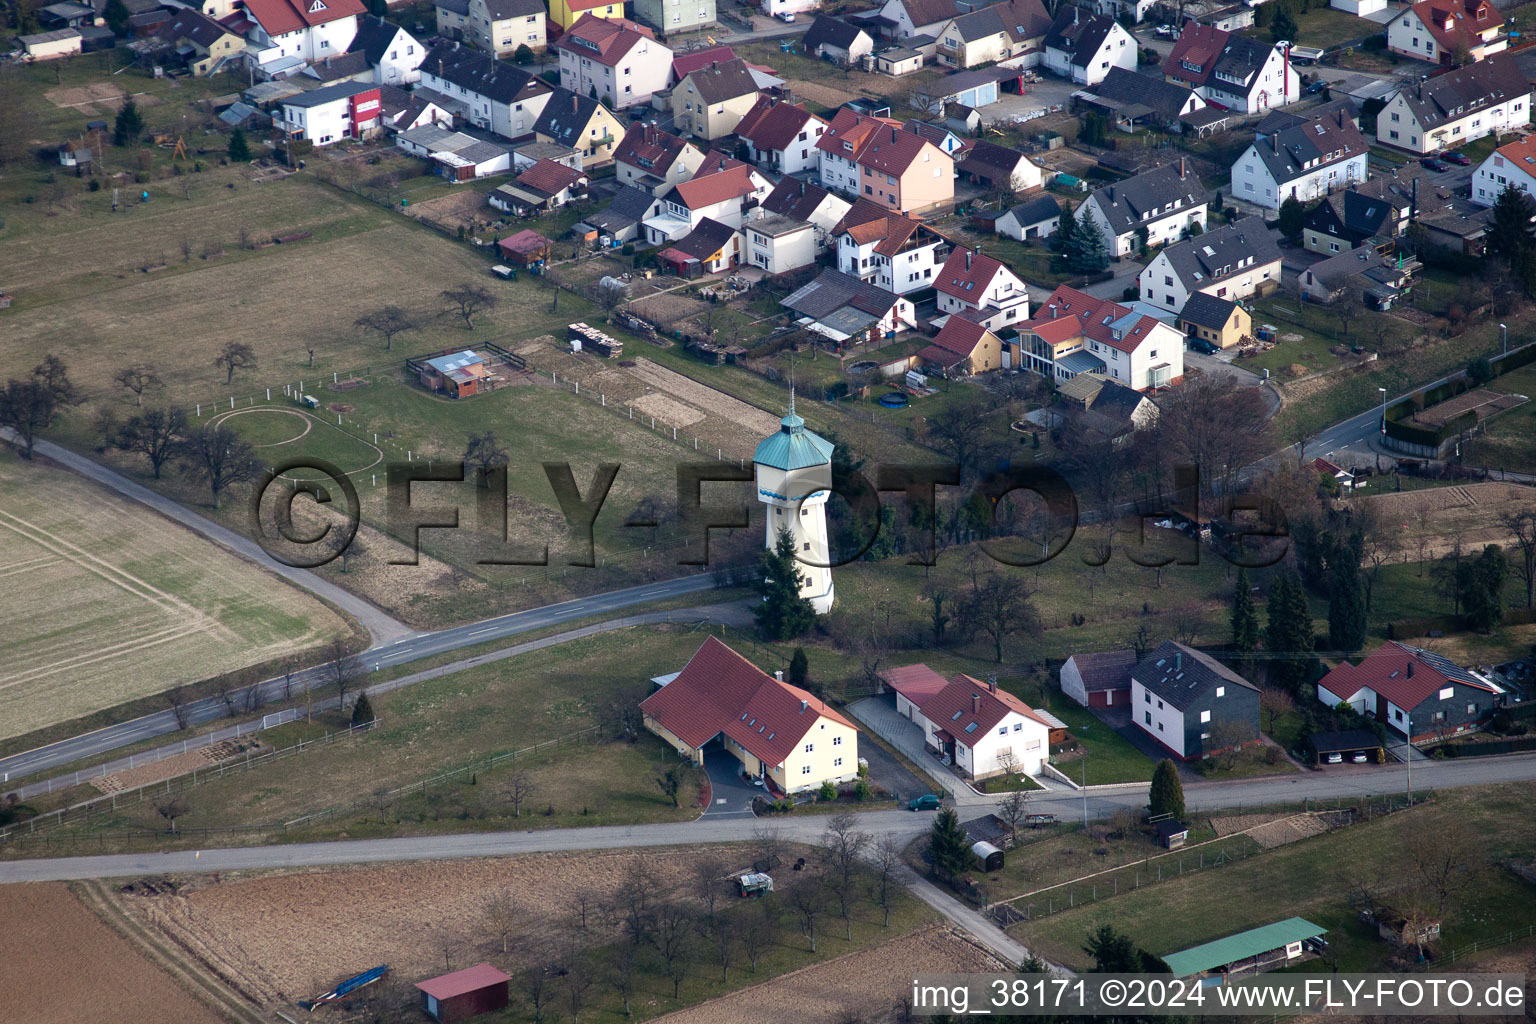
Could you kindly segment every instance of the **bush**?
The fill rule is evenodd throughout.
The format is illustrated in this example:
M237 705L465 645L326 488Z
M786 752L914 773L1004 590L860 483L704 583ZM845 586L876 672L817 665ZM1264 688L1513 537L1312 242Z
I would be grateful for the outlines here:
M866 779L860 777L852 792L856 800L864 801L870 798L872 794L871 787Z
M1266 746L1264 756L1265 763L1272 766L1280 764L1284 756L1281 748L1270 746Z
M88 190L93 193L99 191L101 187L100 181L93 178L89 181Z
M621 249L621 254L624 256L631 256L634 254L635 250L633 243L624 243Z
M838 795L837 789L831 781L827 780L820 786L819 796L821 800L828 801L835 800Z

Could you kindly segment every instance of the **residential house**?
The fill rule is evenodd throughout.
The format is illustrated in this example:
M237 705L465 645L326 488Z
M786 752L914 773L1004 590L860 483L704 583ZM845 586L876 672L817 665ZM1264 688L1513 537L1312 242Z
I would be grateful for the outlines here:
M1469 256L1480 257L1485 253L1487 236L1493 222L1493 208L1478 206L1470 200L1451 195L1441 195L1439 190L1423 188L1416 202L1416 212L1413 217L1413 224L1422 231L1424 240L1429 244Z
M1357 17L1376 19L1372 16L1386 10L1388 5L1386 0L1330 0L1330 7L1344 11Z
M1158 417L1158 408L1147 395L1095 373L1084 373L1060 384L1056 397L1073 410L1068 429L1078 432L1091 443L1107 443L1114 447L1120 447L1132 440L1136 432L1155 425Z
M950 254L935 278L939 312L952 314L978 310L982 315L981 322L993 330L1016 326L1029 318L1028 290L1023 280L1002 262L977 250L957 246Z
M751 265L759 267L771 274L780 274L811 265L816 259L816 247L815 228L810 222L779 214L772 214L749 221L742 229L746 237L747 260Z
M1425 61L1448 65L1454 62L1469 63L1506 51L1510 40L1502 31L1503 19L1497 8L1488 0L1420 0L1403 10L1386 24L1387 47L1390 52Z
M468 0L468 8L463 29L465 39L481 50L499 58L512 56L522 45L537 54L546 48L546 12L542 0Z
M1178 326L1189 338L1203 341L1222 349L1230 348L1244 339L1253 337L1251 314L1236 301L1220 298L1201 292L1195 292L1190 297L1178 314Z
M553 87L523 69L455 43L441 43L429 52L420 67L421 79L417 92L441 107L463 117L469 123L515 141L533 138L535 124L554 91Z
M1113 66L1134 71L1137 65L1137 46L1134 38L1112 17L1086 13L1075 5L1060 8L1044 39L1044 68L1075 83L1093 86L1103 81Z
M1090 89L1074 93L1073 100L1084 107L1104 113L1118 129L1129 131L1142 124L1180 132L1184 123L1180 118L1206 107L1206 101L1186 85L1166 80L1158 80L1131 70L1116 66L1110 68L1104 79Z
M731 46L722 44L682 53L674 53L668 85L674 85L690 73L713 63L721 63L736 59L738 55Z
M1295 198L1304 203L1343 187L1365 180L1368 170L1369 143L1356 126L1342 111L1285 129L1254 142L1231 166L1231 190L1235 198L1276 211L1287 198Z
M858 730L843 716L811 693L766 674L714 636L705 641L679 673L639 704L645 727L673 746L680 756L702 766L706 749L720 748L738 760L743 773L784 794L818 790L824 783L843 784L858 778Z
M1328 305L1351 290L1358 296L1366 308L1375 311L1387 311L1406 295L1411 287L1412 275L1420 266L1417 260L1405 254L1384 256L1372 246L1364 245L1351 251L1338 254L1308 266L1298 275L1298 289L1303 300Z
M467 181L508 171L511 165L511 156L507 149L437 125L429 123L397 133L394 140L397 148L436 164L435 171L452 181Z
M452 114L428 100L425 96L415 92L407 93L394 86L380 86L381 102L381 117L385 126L397 132L404 132L424 125L451 126L453 122Z
M1166 80L1189 86L1208 103L1242 114L1254 114L1293 103L1300 98L1301 87L1299 77L1290 67L1285 47L1264 42L1193 22L1187 22L1162 68Z
M518 175L513 182L499 187L488 196L489 205L508 213L524 216L550 211L565 205L573 198L584 193L590 182L589 176L583 172L547 159L538 162Z
M1224 299L1242 299L1257 294L1266 295L1277 289L1281 281L1281 257L1274 237L1258 217L1248 217L1193 238L1169 246L1159 253L1138 277L1139 295L1142 301L1175 311L1182 310L1192 294L1202 292Z
M1038 373L1060 384L1082 373L1096 373L1140 392L1180 383L1184 373L1184 340L1177 330L1154 317L1109 300L1097 299L1063 284L1037 305L1034 318L1018 325L1017 349L1003 365Z
M851 209L851 204L846 200L813 183L785 176L763 201L761 208L765 215L780 215L811 223L814 230L816 247L818 254L830 244L836 227Z
M874 42L870 35L861 28L846 21L826 15L817 14L803 38L803 51L806 55L845 64L856 62L873 51Z
M1256 16L1254 7L1244 2L1217 8L1197 16L1195 20L1200 24L1229 32L1237 32L1253 27L1256 22Z
M945 126L925 121L912 120L904 123L902 129L913 133L932 143L944 152L953 156L958 156L960 152L972 144Z
M351 81L375 84L376 72L362 52L355 50L338 56L328 56L305 66L298 72L302 76L313 79L323 84Z
M959 15L942 25L934 34L938 41L936 56L941 65L963 69L1006 60L1021 59L1018 67L1036 67L1043 54L1045 40L1053 22L1040 0L1005 0Z
M420 82L420 67L426 58L427 48L400 26L372 15L359 17L358 30L351 47L351 53L361 53L372 70L374 84L399 87Z
M658 212L661 201L647 190L627 185L620 184L615 186L612 200L606 208L586 217L586 221L615 242L622 243L643 240L642 230L644 220Z
M623 123L598 100L560 88L553 91L532 128L538 140L571 148L581 154L581 166L588 170L613 162L613 152L623 130Z
M320 88L282 101L282 117L274 124L287 138L307 140L317 146L331 145L344 139L365 139L378 133L382 129L380 88L370 83L344 82Z
M900 295L909 295L932 287L937 273L950 254L951 246L947 239L926 225L860 197L832 231L837 243L837 267L841 272Z
M737 229L746 221L747 211L757 206L768 192L767 181L746 166L736 166L713 173L700 173L691 179L674 186L662 196L659 211L645 221L646 238L650 244L657 245L683 237L705 219L712 219Z
M781 304L795 314L795 323L836 342L856 343L891 336L916 324L914 306L908 299L827 267L815 279L782 300Z
M1171 640L1158 646L1131 670L1131 707L1133 723L1176 757L1188 761L1259 741L1259 688L1203 652Z
M784 101L774 96L764 95L744 114L736 126L736 133L746 145L749 159L763 169L777 174L790 175L816 171L819 161L818 142L828 123L797 104Z
M574 28L581 18L589 15L596 19L609 20L621 20L624 16L624 4L619 0L549 0L549 19L552 25L559 30L559 34Z
M694 229L661 249L657 256L659 264L682 278L689 279L732 269L740 264L743 246L740 229L705 217Z
M1472 176L1470 197L1473 203L1491 208L1505 189L1512 187L1536 199L1536 136L1526 136L1499 147L1479 164Z
M70 2L56 2L37 8L36 13L38 24L46 30L57 30L69 28L86 29L96 26L96 12L92 6Z
M452 41L464 41L468 36L469 24L469 0L434 0L434 10L438 37Z
M1392 731L1417 743L1478 729L1484 717L1503 702L1504 689L1483 674L1457 665L1444 656L1397 641L1386 641L1356 666L1344 661L1317 682L1317 699L1330 708L1344 703L1388 726Z
M361 0L244 0L243 7L223 22L233 30L245 32L247 53L257 72L266 77L274 77L297 70L303 64L346 53L350 48L357 29L357 19L367 11Z
M1125 649L1072 655L1063 664L1059 674L1061 691L1083 706L1092 708L1125 706L1129 703L1131 671L1137 661L1134 649ZM1094 375L1085 374L1076 379L1083 380Z
M1128 17L1134 24L1141 24L1157 4L1157 0L1095 0L1094 7L1095 13L1117 18Z
M1393 240L1406 229L1411 202L1400 205L1388 200L1352 188L1332 194L1308 211L1303 223L1303 245L1306 250L1330 255L1345 252L1367 243L1384 251L1393 246Z
M665 34L672 34L702 30L717 23L717 0L634 0L634 13L638 19Z
M946 757L957 774L975 781L1013 772L1025 775L1039 775L1049 754L1051 720L1010 693L997 687L995 679L982 682L964 674L955 674L936 692L921 696L911 719L922 728L926 747ZM912 666L894 670L900 672L919 668L931 673L926 666ZM916 687L909 687L910 696L919 696Z
M761 0L761 10L767 16L777 18L781 15L802 13L815 10L820 4L820 0Z
M971 8L968 3L963 7L954 0L885 0L880 9L878 21L888 38L896 40L908 40L921 36L929 36L937 40L939 30L958 14L966 13Z
M821 185L872 200L903 214L926 212L954 203L954 159L925 138L902 130L899 122L859 114L841 107L816 145L819 151L818 176Z
M1021 204L1009 208L994 221L995 233L1020 241L1030 241L1047 238L1056 233L1060 225L1062 210L1059 200L1050 195L1040 195Z
M197 77L204 77L226 69L241 59L245 49L245 39L221 23L193 9L181 8L172 12L172 17L157 28L154 34L172 46L177 53L184 54L187 68Z
M1176 241L1184 237L1195 223L1204 229L1207 221L1208 195L1197 174L1181 159L1174 163L1151 169L1124 180L1100 187L1083 204L1077 216L1086 216L1099 227L1111 256L1117 258L1129 256L1144 246L1152 247Z
M632 124L614 151L617 181L643 189L659 196L674 186L693 177L703 161L703 153L688 141L644 122Z
M587 14L554 44L559 56L561 85L580 95L588 95L593 91L613 109L648 103L653 93L666 87L672 60L672 51L654 38L651 30L619 18L605 19Z
M737 58L723 62L715 62L687 74L671 91L671 108L673 124L677 131L713 141L734 133L743 116L751 111L760 98L758 88L749 68L743 60Z
M990 189L1018 193L1042 187L1043 177L1041 168L1026 155L1013 149L985 140L978 140L963 153L956 165L957 172L971 183Z
M943 377L954 378L993 371L1000 368L1003 346L1000 338L984 324L964 315L951 315L932 343L919 351L916 357L918 364Z
M1488 135L1515 131L1530 124L1530 83L1513 56L1499 55L1403 88L1391 96L1377 116L1377 141L1418 154L1427 154L1462 146Z

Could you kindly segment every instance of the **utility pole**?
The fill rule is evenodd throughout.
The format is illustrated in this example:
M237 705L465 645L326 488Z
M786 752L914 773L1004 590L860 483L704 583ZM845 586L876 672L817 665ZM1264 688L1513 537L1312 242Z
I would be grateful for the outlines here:
M1085 829L1088 825L1088 807L1087 794L1086 771L1086 759L1087 755L1085 751L1081 763L1082 794L1083 814L1083 822Z

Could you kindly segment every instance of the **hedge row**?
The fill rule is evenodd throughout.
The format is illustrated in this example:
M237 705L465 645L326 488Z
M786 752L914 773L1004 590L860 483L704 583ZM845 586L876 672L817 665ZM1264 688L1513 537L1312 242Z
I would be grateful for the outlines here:
M1445 744L1432 748L1429 752L1432 757L1443 751L1445 757L1459 757L1482 756L1536 750L1536 736L1521 737L1464 744Z
M1417 412L1430 408L1466 392L1476 386L1463 373L1430 389L1413 393L1387 407L1385 415L1388 436L1410 443L1435 446L1477 422L1475 413L1470 411L1443 425L1438 431L1406 422ZM1488 359L1495 376L1499 376L1536 361L1536 344L1529 343L1513 351Z
M1388 624L1387 633L1389 639L1402 640L1428 636L1429 632L1437 630L1446 633L1456 632L1464 628L1462 619L1456 616L1442 616L1397 620ZM1536 623L1536 609L1522 609L1506 609L1501 623L1506 626L1527 625ZM1536 704L1531 704L1532 709L1536 709Z

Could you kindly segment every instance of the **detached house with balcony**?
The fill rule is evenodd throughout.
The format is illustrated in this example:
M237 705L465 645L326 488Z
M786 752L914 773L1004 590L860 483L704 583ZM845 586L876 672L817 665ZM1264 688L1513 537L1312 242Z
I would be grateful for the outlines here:
M1134 724L1180 760L1194 760L1259 741L1259 688L1203 652L1173 641L1165 641L1131 670L1130 707Z
M938 294L938 309L941 314L976 314L971 318L997 332L1029 319L1029 299L1027 286L1013 271L995 258L967 248L956 247L935 277L935 288Z
M1421 0L1402 11L1387 24L1387 44L1390 51L1400 55L1439 64L1452 64L1459 52L1471 64L1508 49L1508 38L1502 30L1503 19L1497 8L1488 0Z
M1305 202L1367 179L1369 143L1342 109L1332 114L1299 124L1257 139L1231 166L1231 186L1233 197L1275 211L1288 197Z
M662 196L658 212L645 220L645 237L649 244L658 245L677 240L694 230L706 218L736 229L742 226L748 215L768 193L767 181L747 166L738 165L725 170L707 174L701 173L690 180L674 186Z
M666 87L671 71L673 52L654 38L651 30L619 18L605 19L586 14L554 44L559 56L560 80L562 86L583 96L593 92L613 110L650 102L652 94Z
M845 107L840 109L818 142L818 178L824 186L875 202L903 214L926 212L949 206L954 202L954 159L933 143L913 133L902 132L900 122L858 114Z
M1237 300L1257 294L1268 295L1281 284L1281 256L1274 238L1259 217L1250 217L1165 248L1138 276L1139 296L1142 301L1176 312L1184 308L1191 295L1201 291L1217 298Z
M765 215L778 215L812 224L814 232L816 249L818 255L831 244L837 228L852 207L848 201L815 184L786 176L774 188L763 202L761 208Z
M818 142L828 124L801 106L774 96L759 96L737 125L736 133L746 146L749 160L764 170L782 175L791 175L815 171L819 162Z
M703 163L703 152L686 140L641 121L631 126L615 149L616 176L619 183L643 189L659 197L673 186L690 179Z
M533 140L534 126L554 91L552 86L510 63L498 61L487 55L455 43L442 43L430 51L420 66L421 78L416 94L480 127L514 141Z
M934 34L938 41L936 53L940 65L962 69L1022 57L1019 67L1036 67L1043 57L1045 39L1053 21L1040 0L1011 0L983 7L955 17L942 25Z
M1285 48L1194 22L1187 22L1162 68L1166 80L1190 87L1207 102L1241 114L1253 114L1292 103L1300 98L1301 88L1299 76L1290 66Z
M1044 68L1075 83L1091 86L1100 83L1114 67L1134 71L1137 66L1137 46L1134 38L1113 18L1106 15L1089 14L1076 6L1064 6L1058 12L1044 39Z
M580 168L589 169L604 166L613 161L613 151L623 127L620 121L597 100L587 96L579 96L562 88L554 90L534 126L535 137L541 142L552 143L576 151L580 158Z
M1208 196L1196 173L1182 159L1175 163L1149 170L1122 181L1099 188L1084 203L1081 213L1098 225L1112 257L1119 258L1132 255L1144 244L1150 247L1176 241L1184 237L1192 224L1207 225Z
M1360 713L1370 715L1398 734L1418 743L1478 729L1482 720L1504 701L1504 689L1480 673L1459 666L1443 656L1396 641L1385 642L1356 666L1346 662L1329 672L1317 684L1318 701L1332 708L1344 702Z
M924 224L861 198L855 202L833 232L837 245L837 267L841 272L899 295L908 295L933 287L936 275L952 250L949 241Z
M1018 325L1017 349L1005 355L1003 367L1013 366L1048 377L1060 384L1082 373L1094 373L1140 392L1180 383L1183 377L1184 339L1177 330L1162 321L1118 303L1095 298L1063 284L1037 305L1034 318Z
M246 0L239 10L215 8L215 15L232 31L243 34L246 40L246 52L256 71L269 79L298 71L302 65L348 53L357 30L357 19L367 12L361 0Z
M1488 135L1514 131L1530 124L1530 83L1514 57L1505 53L1403 88L1391 96L1377 116L1377 140L1387 145L1418 154L1429 154L1461 146Z
M274 127L289 138L306 140L317 146L331 145L344 139L364 139L376 134L382 129L380 88L372 83L340 82L282 100L282 117L274 120Z
M1030 707L1009 692L998 687L994 678L984 682L960 673L946 679L924 664L893 668L881 676L897 693L897 711L922 729L927 749L946 757L959 775L974 780L995 777L1009 771L1032 776L1040 774L1049 755L1051 729L1062 724L1047 713Z
M1407 228L1412 207L1412 202L1394 201L1353 188L1333 194L1308 212L1303 224L1303 247L1309 251L1333 256L1367 244L1381 251L1387 251ZM1385 192L1384 188L1378 187L1372 191ZM1476 201L1476 187L1472 192Z
M671 90L671 108L673 124L677 131L710 141L717 140L735 132L744 115L751 111L759 99L758 87L750 69L743 60L737 58L726 61L710 63L685 75Z

